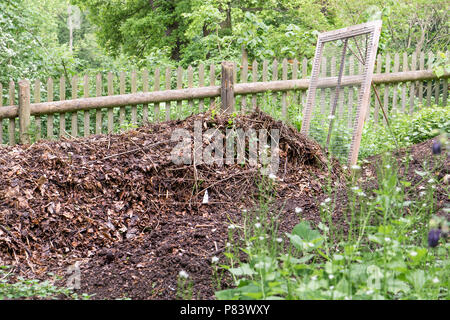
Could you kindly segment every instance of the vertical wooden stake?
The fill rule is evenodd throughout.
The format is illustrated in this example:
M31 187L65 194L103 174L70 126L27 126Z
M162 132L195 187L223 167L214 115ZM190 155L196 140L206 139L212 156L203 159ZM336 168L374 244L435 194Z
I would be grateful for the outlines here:
M22 80L18 82L19 88L19 106L18 110L19 122L19 139L21 144L30 144L30 135L29 131L30 127L30 83L26 80Z
M221 64L222 68L221 91L221 103L222 101L221 107L222 111L226 113L230 113L234 111L234 86L233 69L234 63L226 61Z

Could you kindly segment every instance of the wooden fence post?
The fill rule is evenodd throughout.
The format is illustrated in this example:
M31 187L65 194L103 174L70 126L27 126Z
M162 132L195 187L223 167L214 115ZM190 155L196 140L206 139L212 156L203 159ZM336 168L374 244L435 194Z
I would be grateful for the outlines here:
M233 69L234 63L226 61L221 64L222 68L221 83L221 93L222 111L227 112L225 113L230 113L234 111L234 88Z
M30 127L30 83L26 80L20 80L19 83L19 106L18 110L19 120L19 138L21 144L30 144L30 135L29 131Z

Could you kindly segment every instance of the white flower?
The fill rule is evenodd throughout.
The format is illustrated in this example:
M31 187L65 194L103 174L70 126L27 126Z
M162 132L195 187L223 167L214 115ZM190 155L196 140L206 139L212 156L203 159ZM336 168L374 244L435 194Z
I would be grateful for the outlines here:
M272 172L271 174L269 174L268 178L274 180L277 178L276 175L275 176Z
M262 237L261 235L259 238L260 241L263 241L264 239L263 235Z
M362 168L358 165L352 165L351 168L353 170L359 170Z
M332 290L334 289L334 286L330 286L329 289Z
M328 276L330 280L334 278L334 275L331 274Z
M344 170L347 170L348 168L345 164L343 167Z
M215 256L213 256L211 260L212 263L214 264L218 262L219 260L219 258Z
M414 257L417 256L417 252L413 251L409 253L411 254L410 255Z
M276 238L276 240L278 243L282 243L283 241L283 239L281 238Z
M384 239L386 242L390 242L392 240L388 237L384 237L386 238Z
M327 203L331 202L331 197L330 199L329 197L325 199L324 202Z
M299 214L299 213L303 212L303 209L298 207L295 208L295 213Z
M419 194L420 197L424 196L426 193L427 192L421 191Z
M243 213L247 213L247 209L243 209L242 211Z
M365 292L367 293L365 294L370 295L374 293L374 291L373 290L369 290Z
M312 280L314 281L317 280L317 276L312 276L311 279Z
M186 271L182 270L179 272L179 277L186 279L189 277L188 273Z
M430 179L429 178L428 183L430 183L430 184L434 182L434 179Z
M261 227L261 224L260 223L256 223L255 225L255 229L256 227L257 229Z
M328 119L330 119L330 120L335 118L335 116L334 115L330 115L329 114Z
M436 277L432 280L433 282L434 283L439 283L439 279Z
M388 163L385 167L386 169L390 169L391 167Z
M236 228L237 227L233 224L232 224L228 226L228 229L232 230Z
M396 187L395 191L396 190L398 192L400 192L402 189L400 187Z

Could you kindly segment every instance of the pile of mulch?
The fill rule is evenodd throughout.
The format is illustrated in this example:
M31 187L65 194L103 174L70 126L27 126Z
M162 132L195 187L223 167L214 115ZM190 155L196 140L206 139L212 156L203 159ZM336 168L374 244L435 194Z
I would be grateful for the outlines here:
M302 219L319 221L318 205L325 197L323 186L331 181L336 188L343 186L341 169L337 162L330 163L319 145L293 129L261 112L234 117L206 114L194 115L182 121L172 121L150 125L118 135L100 135L71 140L43 141L30 146L0 147L0 265L13 265L15 273L27 277L45 279L50 271L66 278L65 270L76 262L81 268L81 292L95 294L95 298L171 299L176 297L177 277L180 270L187 271L194 284L194 298L211 299L215 293L212 281L211 257L221 257L228 238L227 226L231 223L239 223L244 209L249 210L257 203L260 190L258 186L261 180L260 167L239 164L210 165L174 164L170 153L179 141L170 141L174 129L187 129L193 137L194 121L201 121L204 131L213 127L223 132L231 126L245 129L278 129L280 133L279 154L279 169L274 180L276 188L276 202L273 210L280 214L280 230L289 231L300 219L294 208L303 208ZM209 197L208 204L201 203L207 189Z

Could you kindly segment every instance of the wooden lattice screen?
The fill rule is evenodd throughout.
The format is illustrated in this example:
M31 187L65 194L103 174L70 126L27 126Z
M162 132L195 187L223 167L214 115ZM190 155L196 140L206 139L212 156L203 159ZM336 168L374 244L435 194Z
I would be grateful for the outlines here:
M370 100L370 89L382 22L378 21L371 22L319 34L313 65L306 105L304 112L301 132L310 135L324 145L336 156L341 158L346 157L349 165L356 164L364 121L368 112ZM352 93L355 89L357 93L357 103L355 109L350 105L344 106L342 99L345 90ZM330 64L336 68L327 69L326 58L338 62ZM357 59L359 66L358 71L353 70L353 59ZM320 102L321 107L316 109L316 101ZM346 66L350 66L347 71Z

